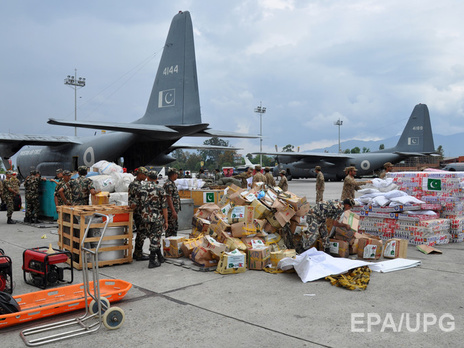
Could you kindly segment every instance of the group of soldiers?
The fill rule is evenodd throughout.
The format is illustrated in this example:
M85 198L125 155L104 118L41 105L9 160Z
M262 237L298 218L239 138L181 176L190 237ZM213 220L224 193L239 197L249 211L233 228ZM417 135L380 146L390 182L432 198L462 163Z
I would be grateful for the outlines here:
M56 178L51 180L57 184L55 188L54 198L56 207L64 205L89 205L89 195L95 196L97 192L91 179L86 177L88 170L86 166L78 166L78 177L75 179L71 179L72 173L68 170L56 169Z
M19 194L19 189L20 183L14 174L14 172L9 169L6 173L6 179L2 182L0 180L0 193L2 201L6 203L7 213L7 224L15 224L15 221L11 218L14 210L14 200L15 196Z
M256 187L260 185L259 183L263 183L268 186L271 187L279 186L283 191L288 191L288 183L285 169L279 172L280 177L281 177L277 185L269 167L264 167L264 174L261 172L263 168L259 165L255 165L255 172L253 175L253 169L249 166L246 171L240 174L234 176L232 177L241 181L241 187L246 189L248 186L248 179L253 176L251 188Z
M158 183L158 173L155 171L149 171L144 167L139 167L134 172L136 179L129 185L128 192L128 204L134 211L134 220L137 232L134 249L133 258L137 261L149 261L148 268L159 267L165 260L161 250L161 235L165 229L165 237L177 236L178 228L178 214L181 209L181 200L175 182L178 176L178 172L175 168L170 168L167 173L168 177L162 188ZM142 251L145 238L149 238L150 242L150 252L149 256L144 255Z

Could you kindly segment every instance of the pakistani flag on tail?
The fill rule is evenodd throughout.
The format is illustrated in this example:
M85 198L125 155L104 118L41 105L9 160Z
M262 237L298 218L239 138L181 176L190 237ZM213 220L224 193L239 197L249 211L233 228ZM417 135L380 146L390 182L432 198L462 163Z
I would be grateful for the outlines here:
M442 184L441 179L436 179L428 178L427 181L427 190L430 191L441 191L442 189Z

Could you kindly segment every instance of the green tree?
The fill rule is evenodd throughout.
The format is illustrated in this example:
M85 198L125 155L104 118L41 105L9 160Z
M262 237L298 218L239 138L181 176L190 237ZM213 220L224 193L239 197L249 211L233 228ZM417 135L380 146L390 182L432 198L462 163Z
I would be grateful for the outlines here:
M379 150L384 150L385 148L384 144L380 144L379 146Z
M362 153L369 153L370 151L370 149L365 147L363 147Z
M282 148L282 152L294 152L294 146L290 144L288 144Z
M347 154L351 153L350 149L346 149L345 148L344 153Z
M353 147L355 148L351 149L351 153L360 153L361 151L359 147Z
M444 150L442 146L443 145L439 145L436 150L438 153L441 161L442 159L443 161L444 155Z

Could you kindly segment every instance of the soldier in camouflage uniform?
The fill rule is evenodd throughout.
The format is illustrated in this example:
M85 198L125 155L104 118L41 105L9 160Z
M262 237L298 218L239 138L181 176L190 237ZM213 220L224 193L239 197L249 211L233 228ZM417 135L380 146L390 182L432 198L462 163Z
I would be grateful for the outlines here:
M147 181L141 182L139 189L137 192L137 201L139 202L141 219L141 227L145 234L150 240L150 251L148 268L159 267L165 260L161 251L161 237L163 230L168 228L168 217L166 197L164 189L156 184L157 176L157 171L149 171L147 177Z
M308 229L302 233L300 244L296 247L298 253L307 250L313 246L317 239L321 239L322 244L325 251L329 252L329 231L327 230L326 219L329 218L334 220L338 220L344 210L341 204L337 201L330 201L326 202L321 202L316 204L307 215L306 220L308 225Z
M58 208L58 206L67 205L72 205L72 194L70 182L71 176L71 172L67 170L66 170L64 171L63 172L63 179L59 183L55 189L55 204Z
M97 193L91 179L86 177L88 171L86 166L79 166L78 169L79 177L76 179L70 181L71 188L72 192L72 199L74 205L89 205L89 195L93 196Z
M266 183L266 178L262 172L261 174L261 167L260 165L256 165L255 168L256 171L254 175L253 174L252 188L257 187L261 187L261 186L257 184L261 182L263 183Z
M150 260L148 256L143 254L143 247L144 241L146 237L146 232L142 224L141 209L140 203L138 199L139 195L138 194L142 182L146 180L148 171L145 167L140 167L135 169L134 173L136 176L135 180L130 183L128 189L128 206L134 210L133 215L137 233L134 247L133 258L137 261L143 261Z
M353 166L352 166L345 168L345 173L347 174L344 180L343 188L341 196L341 201L342 201L348 198L354 200L355 196L355 191L359 190L361 186L365 185L373 182L369 180L367 181L357 181L353 178L356 174L357 169Z
M181 202L177 188L175 182L177 178L178 173L175 168L170 168L168 172L168 179L165 183L163 187L165 191L167 199L168 211L168 227L165 234L166 237L177 236L178 226L178 213L181 209Z
M25 215L24 222L34 223L38 223L39 205L39 192L40 174L36 171L34 169L26 179L24 183L25 190L26 210Z
M6 179L3 185L3 192L7 207L7 224L15 224L16 222L12 220L12 216L14 209L14 198L19 192L19 180L13 176L13 172L9 169L6 173Z
M278 185L283 191L288 191L288 182L286 176L286 172L285 170L281 170L279 173L281 177L281 178Z
M325 188L325 183L323 174L320 166L316 166L315 169L316 174L317 172L316 181L316 203L323 201L323 195Z
M234 180L235 179L241 180L241 188L246 189L247 189L248 185L247 179L252 176L252 168L250 167L248 167L246 171L237 175L233 176Z
M386 178L386 175L387 173L392 171L393 169L393 164L391 162L387 162L383 165L384 169L381 173L380 172L379 178L384 179Z
M271 172L269 167L265 167L264 172L265 170L265 174L264 174L266 181L265 181L267 186L271 187L275 187L276 185L275 179L274 178Z

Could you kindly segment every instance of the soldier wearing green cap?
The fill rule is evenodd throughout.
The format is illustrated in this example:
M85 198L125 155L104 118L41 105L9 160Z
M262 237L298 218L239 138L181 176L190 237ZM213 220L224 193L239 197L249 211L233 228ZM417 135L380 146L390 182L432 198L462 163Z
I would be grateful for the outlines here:
M70 183L71 176L71 172L68 170L64 170L63 173L63 177L62 181L60 181L55 190L55 204L58 208L58 206L67 205L72 205L72 193Z
M181 202L180 198L175 181L177 179L178 173L175 168L170 168L168 171L168 178L165 183L163 187L166 193L168 209L168 227L165 233L165 237L177 236L178 226L178 213L181 209Z
M89 205L89 195L93 196L97 193L91 179L86 177L88 170L86 166L78 166L78 172L79 176L75 179L70 181L70 185L72 193L72 197L73 205Z
M139 203L141 216L141 221L140 225L142 230L145 231L146 235L150 240L150 251L148 268L159 267L165 260L161 251L161 236L164 229L168 228L168 218L166 197L164 189L156 184L158 176L156 171L149 171L147 177L147 181L141 182L139 189L137 192L138 196L137 199Z
M12 171L9 169L6 173L6 179L4 182L3 188L4 192L3 192L7 207L7 224L15 224L15 220L12 220L12 216L14 209L14 198L19 192L19 180L14 176Z
M40 177L40 173L35 170L32 170L29 175L26 179L24 183L25 190L26 208L24 222L35 223L39 222L38 220L39 206L40 208L39 199L39 184L41 179Z
M136 236L134 248L133 257L136 261L144 261L149 260L148 256L143 254L143 247L144 241L147 236L147 232L144 228L144 226L142 223L141 208L139 200L139 193L141 182L145 181L147 177L148 171L145 167L140 167L134 170L135 180L130 183L128 189L128 205L134 210L133 215L137 233L136 232Z

